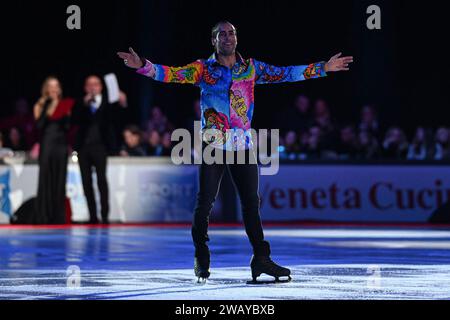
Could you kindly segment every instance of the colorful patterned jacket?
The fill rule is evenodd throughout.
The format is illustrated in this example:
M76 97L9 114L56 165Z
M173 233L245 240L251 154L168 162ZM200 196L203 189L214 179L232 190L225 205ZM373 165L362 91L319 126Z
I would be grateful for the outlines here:
M201 97L200 102L202 114L202 124L203 140L215 147L231 150L238 150L247 149L252 145L250 131L252 118L254 110L254 88L256 84L266 84L288 82L294 82L327 76L322 62L305 65L282 67L276 67L254 59L244 60L241 55L237 53L237 61L232 69L222 65L216 60L215 53L207 60L199 60L182 67L171 67L152 63L147 60L145 66L137 70L138 73L166 83L192 84L201 87Z

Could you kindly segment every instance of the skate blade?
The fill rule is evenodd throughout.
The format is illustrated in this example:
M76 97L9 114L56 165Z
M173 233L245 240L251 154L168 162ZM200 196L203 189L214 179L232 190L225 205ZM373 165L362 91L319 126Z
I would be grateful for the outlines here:
M287 279L282 279L266 280L257 281L259 280L253 280L247 281L247 284L256 285L272 284L283 283L288 283L292 281L292 279L289 275Z
M205 278L199 277L196 282L196 284L201 285L205 285L207 282L208 278Z

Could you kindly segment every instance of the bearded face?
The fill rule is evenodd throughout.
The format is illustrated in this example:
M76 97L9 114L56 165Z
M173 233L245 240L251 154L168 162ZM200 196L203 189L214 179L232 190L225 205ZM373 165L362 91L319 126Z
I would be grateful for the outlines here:
M212 40L212 43L218 53L224 56L229 56L234 54L236 50L237 44L237 37L236 30L233 25L228 23L224 23L220 25L219 24L219 28L215 36Z

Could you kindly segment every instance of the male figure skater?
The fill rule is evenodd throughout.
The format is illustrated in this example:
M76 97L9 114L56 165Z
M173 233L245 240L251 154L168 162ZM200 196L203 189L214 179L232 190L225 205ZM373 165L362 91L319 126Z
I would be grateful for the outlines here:
M245 59L236 51L237 43L237 35L235 27L227 21L221 21L213 27L211 42L216 52L208 59L196 61L183 67L170 67L152 63L140 57L130 48L128 53L119 51L118 55L128 67L136 69L138 73L159 81L170 83L186 83L198 86L201 90L202 128L203 132L213 129L222 131L224 135L203 135L204 144L212 144L218 150L232 151L246 149L246 157L255 156L249 150L248 136L243 139L231 139L226 130L242 130L247 133L250 129L254 106L254 85L298 81L326 76L327 72L348 70L349 63L353 62L353 57L343 57L339 54L332 57L329 61L297 66L277 67L252 59ZM209 216L216 198L225 168L228 167L238 191L242 206L244 225L254 252L251 262L253 282L263 273L273 276L277 282L283 277L287 277L287 281L291 280L289 269L281 267L271 260L269 243L265 241L260 216L260 199L258 191L259 179L258 166L252 163L238 164L208 164L202 163L199 170L200 182L192 228L192 236L195 248L194 271L199 280L206 280L210 275L210 253L207 245Z

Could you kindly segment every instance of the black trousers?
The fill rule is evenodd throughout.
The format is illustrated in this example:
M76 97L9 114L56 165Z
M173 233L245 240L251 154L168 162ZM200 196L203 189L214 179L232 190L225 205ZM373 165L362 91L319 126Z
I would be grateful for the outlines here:
M66 223L65 201L66 197L66 182L68 155L68 150L64 135L58 140L52 132L50 135L45 135L41 142L41 149L39 159L39 175L38 188L36 202L36 215L34 221L37 224L62 224Z
M197 196L192 228L192 236L195 248L195 257L202 257L209 256L209 250L206 243L209 241L208 232L209 217L211 212L219 190L221 181L225 170L229 170L231 176L241 202L244 223L246 232L253 249L255 255L260 256L266 256L270 255L270 247L268 242L264 240L264 235L260 215L259 176L258 165L249 163L248 159L255 156L254 152L246 150L246 164L236 164L236 152L232 153L235 161L234 164L223 164L207 164L203 162L200 166L199 171L199 190ZM221 152L224 154L223 159L226 159L225 154L231 151L225 152L219 149L215 149L215 152Z
M96 202L92 178L94 167L97 177L97 184L100 195L101 209L101 217L104 223L108 221L109 209L109 191L106 173L107 161L107 152L105 147L101 145L85 145L79 151L78 158L81 174L84 192L88 206L90 218L90 222L94 223L98 222Z

